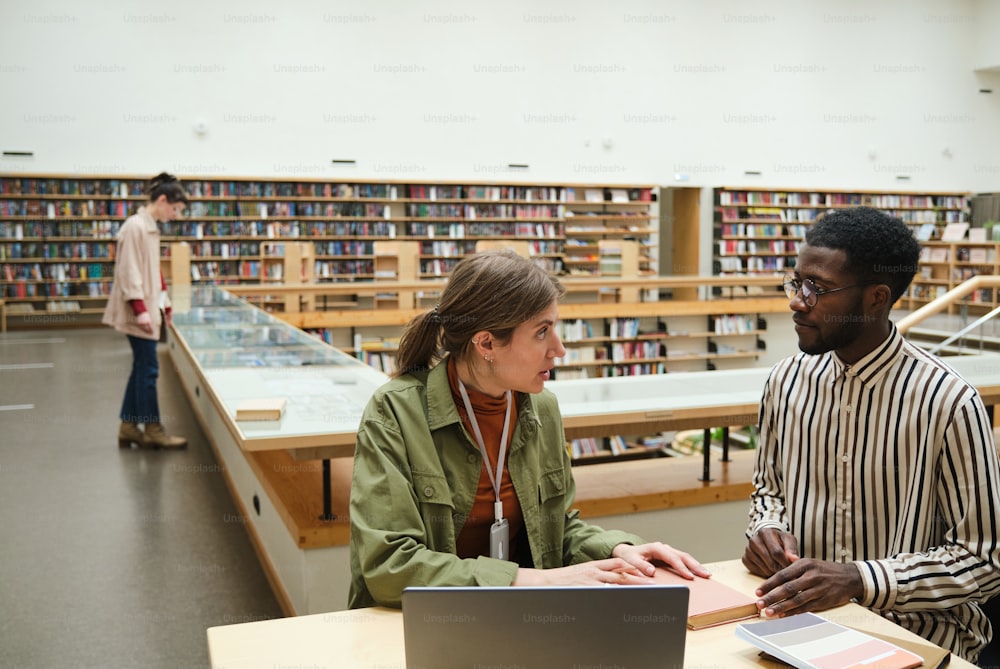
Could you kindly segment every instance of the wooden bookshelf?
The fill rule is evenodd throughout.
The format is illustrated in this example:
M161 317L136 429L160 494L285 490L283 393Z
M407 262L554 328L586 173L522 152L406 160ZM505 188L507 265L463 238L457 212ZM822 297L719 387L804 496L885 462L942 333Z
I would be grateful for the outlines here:
M476 242L475 249L476 253L487 251L509 249L521 257L528 258L532 257L531 243L525 240L512 239L510 240L480 240Z
M169 286L191 286L191 247L186 241L177 243L161 245L161 273Z
M966 240L954 242L928 241L923 244L917 272L906 294L900 301L902 308L915 310L944 294L970 278L980 275L1000 275L1000 242L972 242ZM971 294L963 301L950 307L950 313L955 313L964 307L974 314L982 314L1000 306L1000 291L994 288L981 288Z
M568 353L556 362L555 377L560 380L654 374L683 371L700 371L755 366L766 349L767 313L788 313L787 298L779 296L687 302L670 301L633 303L565 303L560 306L560 322L556 325ZM378 356L377 366L383 370L394 355L403 326L421 310L355 309L348 311L290 314L276 314L283 320L311 332L328 343L367 362Z
M624 239L600 239L598 243L599 275L607 277L638 277L640 273L640 243L634 240ZM621 288L621 300L627 302L640 302L640 287ZM618 296L613 293L602 291L601 298L611 302L617 301Z
M562 307L561 320L557 326L567 352L566 356L557 361L556 376L560 380L655 374L682 371L698 371L755 366L762 352L766 349L767 312L758 301L748 301L743 309L740 304L728 306L735 311L723 312L726 306L719 304L719 312L706 315L688 312L683 307L670 309L669 301L658 313L627 317L602 314L586 313L575 304ZM775 303L771 308L778 309L788 306Z
M114 271L115 237L122 223L144 199L142 195L143 182L123 178L35 177L13 175L0 177L0 298L5 299L8 316L22 318L32 327L67 324L65 320L45 318L54 315L99 315L109 293Z
M259 280L261 284L299 286L313 283L315 262L313 245L307 243L290 241L270 241L260 243L260 257ZM261 297L257 304L267 311L296 312L314 310L314 298L309 295L298 295L287 293L280 295L266 295Z
M924 225L932 226L930 230L937 238L948 223L965 222L968 218L969 194L956 192L893 192L856 190L850 191L722 187L714 190L715 209L713 266L716 274L778 274L791 270L808 227L827 211L858 206L871 206L900 218L914 229L915 234Z
M640 272L656 274L657 193L652 186L612 186L603 184L346 181L270 178L180 177L191 201L184 218L160 224L163 243L187 242L190 248L190 282L238 285L266 281L269 264L263 244L302 241L312 245L315 282L372 281L376 272L375 242L416 242L418 278L445 277L460 259L475 252L478 243L515 244L549 272L600 276L597 258L579 258L577 247L596 247L600 239L630 239L641 244ZM81 308L97 314L103 308L113 275L114 238L124 219L145 201L146 176L23 174L0 174L0 296L6 300L9 313Z
M418 242L410 241L375 241L374 246L374 271L375 281L391 282L414 281L418 278L418 271L420 246ZM374 306L378 309L413 309L416 305L416 295L411 292L388 292L374 295Z
M572 276L601 276L601 242L631 240L637 243L637 273L654 275L658 273L657 253L659 236L658 212L654 186L634 187L582 187L567 189L565 200L565 259L566 273Z

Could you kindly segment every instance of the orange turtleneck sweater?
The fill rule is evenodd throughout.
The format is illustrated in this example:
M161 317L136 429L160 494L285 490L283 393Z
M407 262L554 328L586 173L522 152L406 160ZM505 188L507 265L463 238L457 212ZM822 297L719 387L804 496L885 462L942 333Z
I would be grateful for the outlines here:
M458 556L464 558L490 555L490 528L494 521L494 508L495 494L484 463L480 470L480 477L474 504L470 513L456 540L456 551ZM506 397L493 398L466 385L466 390L482 435L485 447L495 474L506 410ZM506 464L503 462L500 497L503 504L503 513L509 524L510 554L515 560L519 554L519 541L523 528L523 515ZM475 432L470 421L459 389L455 358L450 357L448 361L448 376L453 398L466 429L475 444ZM512 393L511 418L508 437L508 454L517 421L517 393Z

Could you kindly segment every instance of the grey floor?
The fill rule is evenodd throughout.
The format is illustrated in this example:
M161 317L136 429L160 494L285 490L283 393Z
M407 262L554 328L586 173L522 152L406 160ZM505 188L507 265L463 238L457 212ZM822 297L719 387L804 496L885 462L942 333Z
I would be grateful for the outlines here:
M191 412L166 354L161 354L160 409L169 430L189 437L189 449L175 453L117 449L118 411L132 358L126 338L106 328L9 332L0 336L0 668L103 667L208 667L206 629L211 626L281 617L281 612L262 571L216 461Z

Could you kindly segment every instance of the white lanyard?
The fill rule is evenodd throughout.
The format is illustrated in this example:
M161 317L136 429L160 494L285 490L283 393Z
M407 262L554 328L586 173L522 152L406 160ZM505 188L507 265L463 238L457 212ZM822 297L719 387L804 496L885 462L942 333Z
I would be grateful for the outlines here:
M506 398L507 404L496 471L496 476L490 464L487 450L472 406L464 384L458 378L458 387L464 402L473 431L482 454L486 470L495 493L494 513L496 522L503 520L503 510L500 495L502 476L505 463L505 455L508 439L511 413L512 395L510 390L506 391Z

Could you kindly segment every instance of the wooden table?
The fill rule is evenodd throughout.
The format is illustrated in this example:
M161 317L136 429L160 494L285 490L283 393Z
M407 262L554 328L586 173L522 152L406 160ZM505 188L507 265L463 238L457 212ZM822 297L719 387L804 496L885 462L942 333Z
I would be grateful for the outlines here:
M277 667L336 667L340 669L381 669L405 667L401 611L384 608L368 608L350 611L328 613L208 628L207 633L211 664L213 668L270 669ZM754 647L734 636L735 623L688 632L684 666L693 668L720 667L735 669L742 667L780 667L785 665L762 660ZM828 619L868 631L917 642L930 643L860 606L849 604L821 613ZM749 594L761 580L748 574L738 559L709 565L716 579ZM971 669L975 666L952 655L950 666L957 669Z

